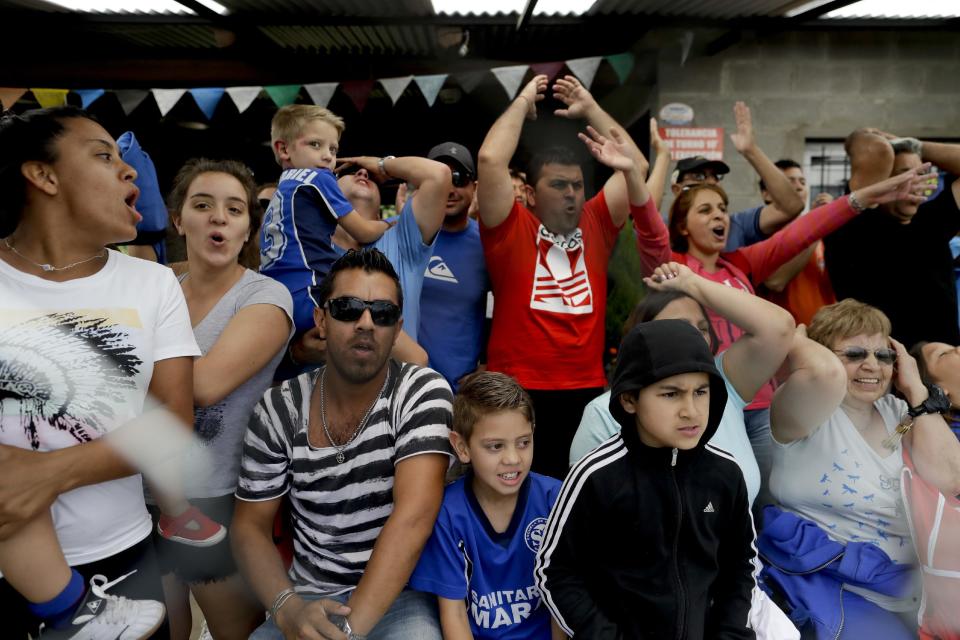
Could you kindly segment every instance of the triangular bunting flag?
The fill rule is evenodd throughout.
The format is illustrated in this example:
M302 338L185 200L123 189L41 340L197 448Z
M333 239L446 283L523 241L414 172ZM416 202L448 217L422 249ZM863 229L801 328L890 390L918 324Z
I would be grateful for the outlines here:
M528 65L513 65L515 66L498 67L490 69L504 89L511 100L514 98L528 69Z
M413 76L403 76L405 77L388 78L380 79L378 80L390 97L393 105L398 100L412 80Z
M436 74L432 75L415 76L414 80L419 88L428 105L432 107L440 91L448 76L447 74Z
M149 93L147 90L134 89L132 90L118 90L114 92L125 114L128 115L141 104Z
M263 89L261 86L241 86L226 88L226 93L233 101L239 112L242 113L247 110Z
M186 93L186 89L160 89L156 88L151 90L161 114L162 117L168 113L182 97Z
M301 85L297 84L295 85L279 85L265 86L264 89L278 107L283 107L294 103L300 91Z
M47 108L59 106L66 104L67 89L57 89L31 88L30 90L42 108Z
M567 60L565 64L587 89L591 87L602 58L598 56L596 57L590 57Z
M196 88L188 90L197 104L208 120L212 119L217 106L224 95L225 89L221 88Z
M471 93L482 81L488 72L488 70L481 70L477 71L474 71L459 73L454 76L456 81L466 93Z
M621 84L626 80L633 68L635 59L632 53L627 52L604 57L610 63L617 75Z
M86 109L91 104L105 94L105 89L88 89L86 90L76 90L73 92L80 96L82 108Z
M11 109L18 100L26 93L27 89L23 88L0 88L0 105L4 109Z
M564 62L561 61L557 62L548 62L531 64L530 67L535 75L544 74L547 76L548 82L552 82L557 76L564 65Z
M362 112L365 107L374 84L374 80L357 80L353 81L341 82L341 88L349 97L359 112Z
M327 83L315 83L303 85L314 104L322 107L326 107L336 90L339 83L335 82Z

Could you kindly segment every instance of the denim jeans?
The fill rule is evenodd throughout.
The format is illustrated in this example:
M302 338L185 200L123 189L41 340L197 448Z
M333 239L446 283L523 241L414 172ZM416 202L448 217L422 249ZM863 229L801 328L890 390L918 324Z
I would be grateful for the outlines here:
M442 640L436 597L432 594L410 590L403 590L375 627L367 636L368 640ZM264 623L250 636L250 640L284 640L283 634L271 618ZM345 603L349 599L350 593L330 597L330 599ZM321 596L303 595L304 600L318 600Z

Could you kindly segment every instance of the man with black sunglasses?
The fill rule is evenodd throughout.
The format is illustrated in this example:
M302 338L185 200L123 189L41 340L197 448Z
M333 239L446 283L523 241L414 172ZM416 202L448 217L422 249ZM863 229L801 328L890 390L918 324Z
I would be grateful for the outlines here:
M246 436L232 532L236 559L253 590L272 617L250 637L257 640L287 637L441 639L434 596L404 588L431 531L441 504L445 474L452 452L448 439L452 416L452 395L446 382L435 371L389 358L404 322L400 314L405 302L398 275L385 255L376 249L351 250L335 262L313 294L320 306L313 316L326 345L326 366L285 382L267 392L255 410ZM288 495L293 514L294 560L287 574L272 540L272 524L284 495Z
M429 357L429 366L443 375L455 391L460 379L476 369L484 342L486 302L489 284L478 223L468 215L476 190L476 168L470 150L455 142L445 142L432 147L427 157L444 163L451 169L452 187L446 199L444 220L424 277L421 299L421 315L419 340Z

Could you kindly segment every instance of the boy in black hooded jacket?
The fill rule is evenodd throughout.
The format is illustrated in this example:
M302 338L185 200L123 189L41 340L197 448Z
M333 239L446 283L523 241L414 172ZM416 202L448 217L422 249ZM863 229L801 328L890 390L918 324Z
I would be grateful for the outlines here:
M544 601L561 627L577 639L743 639L756 637L748 625L755 566L754 531L744 479L731 455L707 443L718 427L726 401L726 388L703 336L683 320L657 320L638 325L623 339L612 387L610 410L623 429L572 467L549 517L534 573Z

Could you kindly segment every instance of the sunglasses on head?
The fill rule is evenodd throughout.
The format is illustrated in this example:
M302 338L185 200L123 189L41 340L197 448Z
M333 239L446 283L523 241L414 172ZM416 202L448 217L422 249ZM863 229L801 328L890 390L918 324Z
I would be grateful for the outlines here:
M366 301L352 296L345 296L328 300L325 306L335 320L346 322L353 322L359 320L365 310L369 310L374 324L380 326L392 326L397 323L401 315L401 310L399 306L389 301L383 300Z
M860 362L866 359L871 352L865 348L861 347L849 347L843 350L833 350L838 354L850 362ZM881 348L872 352L878 362L888 365L892 365L896 361L897 357L896 350L889 348Z

